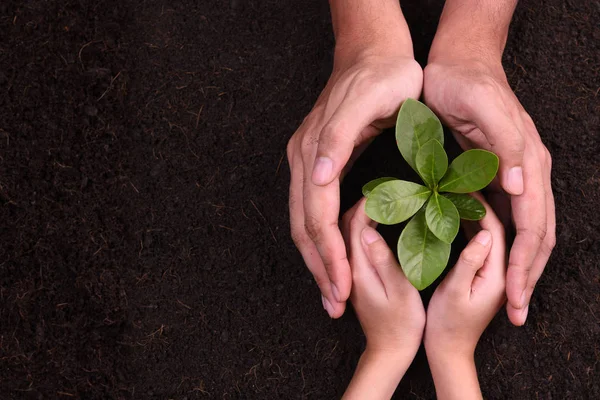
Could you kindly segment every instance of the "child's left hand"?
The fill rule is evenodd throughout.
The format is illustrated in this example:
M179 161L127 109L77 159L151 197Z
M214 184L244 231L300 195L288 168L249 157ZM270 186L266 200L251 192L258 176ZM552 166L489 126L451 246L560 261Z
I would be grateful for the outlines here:
M352 303L367 339L366 352L384 354L389 358L395 354L400 355L411 362L419 348L425 327L426 315L419 293L406 278L394 255L384 240L374 228L378 225L365 214L365 199L363 199L344 215L342 229L348 250L353 282L351 296Z

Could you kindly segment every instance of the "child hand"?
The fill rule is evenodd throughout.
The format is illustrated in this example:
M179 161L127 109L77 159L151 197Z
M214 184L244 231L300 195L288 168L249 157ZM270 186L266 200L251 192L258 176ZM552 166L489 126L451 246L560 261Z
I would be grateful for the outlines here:
M376 225L366 214L364 209L365 198L356 204L343 218L342 231L349 254L349 261L352 273L352 289L350 298L367 339L366 349L362 355L352 380L343 398L344 400L363 399L390 399L399 382L411 363L420 345L425 324L425 313L419 293L406 278L389 247L375 229Z
M362 199L343 218L342 227L348 250L353 282L351 296L351 300L366 337L368 351L384 353L389 357L391 353L401 353L403 357L412 359L416 353L421 341L425 324L425 313L419 293L409 282L398 264L394 255L383 239L375 229L377 224L366 215L364 205L366 200Z
M476 234L461 254L458 262L435 291L427 310L427 323L425 335L425 346L455 353L472 354L482 333L505 301L505 293L506 250L504 229L502 224L481 195L476 197L486 206L486 216L479 224L483 230ZM472 226L467 226L467 232Z
M503 226L491 208L480 195L476 197L486 206L486 217L479 222L482 229L470 242L461 254L459 260L435 291L428 306L424 343L437 394L438 399L482 399L474 363L474 352L480 336L505 301L506 244Z

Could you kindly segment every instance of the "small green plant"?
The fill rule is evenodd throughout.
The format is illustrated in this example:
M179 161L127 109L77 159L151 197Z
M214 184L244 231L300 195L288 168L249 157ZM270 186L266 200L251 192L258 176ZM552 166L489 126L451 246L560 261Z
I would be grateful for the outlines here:
M389 177L379 178L369 182L361 189L366 197L366 214L377 223L389 225L398 224L411 218L399 237L397 248L400 264L409 281L419 290L423 290L434 282L444 270L448 262L451 245L458 232L461 218L467 220L481 220L486 214L485 207L468 193L480 191L489 184L497 173L499 161L497 155L484 150L469 150L461 154L448 165L448 157L443 147L444 139L442 126L436 115L425 105L417 100L407 99L399 111L396 127L396 141L402 156L423 180L426 186Z

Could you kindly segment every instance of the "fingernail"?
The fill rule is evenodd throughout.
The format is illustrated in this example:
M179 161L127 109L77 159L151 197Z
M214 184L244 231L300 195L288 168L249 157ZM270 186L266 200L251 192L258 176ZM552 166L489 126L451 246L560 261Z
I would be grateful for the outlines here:
M337 302L339 302L341 301L340 298L339 290L338 289L334 283L331 284L331 289L334 297Z
M508 172L507 178L507 182L508 190L511 194L518 195L522 194L524 189L523 186L523 173L521 167L512 167Z
M367 245L368 245L376 241L380 238L380 235L374 229L370 228L364 228L362 234L363 239Z
M333 314L334 310L330 302L322 295L321 294L322 299L322 303L324 308L327 312L330 317L333 318Z
M333 163L331 159L327 157L318 157L315 162L312 176L312 180L314 184L319 185L323 185L328 184L331 180L331 176L333 169Z
M476 235L475 240L477 242L484 246L486 246L490 243L491 237L491 235L489 231L483 230Z

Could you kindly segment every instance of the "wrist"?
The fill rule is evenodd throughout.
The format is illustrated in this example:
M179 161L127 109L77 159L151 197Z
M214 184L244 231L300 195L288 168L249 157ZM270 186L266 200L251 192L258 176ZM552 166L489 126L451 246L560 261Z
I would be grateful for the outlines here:
M412 42L409 29L397 0L330 0L333 28L336 41L335 50L336 63L354 62L358 59L374 56L392 57L403 56L414 58Z
M455 362L462 365L474 363L474 349L471 349L469 345L462 348L459 346L439 346L441 345L434 346L426 343L425 346L426 355L429 362L440 365L450 365Z
M476 368L473 354L467 354L448 352L438 352L432 351L426 347L427 356L430 369L436 390L437 398L442 399L480 400L482 397L479 386Z
M443 62L459 62L467 60L482 62L489 64L500 64L507 38L510 23L517 0L447 0L438 27L429 55L428 63Z
M406 364L410 365L419 347L415 349L373 349L367 345L361 357L371 363L400 366Z
M391 398L401 379L412 361L412 357L408 359L407 355L396 351L382 352L367 348L361 356L354 375L343 397L344 400L361 400L366 398L375 399Z
M361 356L360 360L360 364L369 366L369 367L378 371L381 378L386 380L391 383L398 384L413 360L416 352L410 352L398 350L374 350L367 347Z

